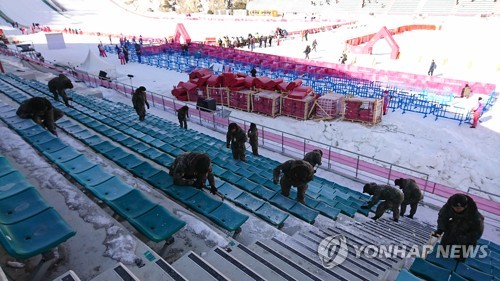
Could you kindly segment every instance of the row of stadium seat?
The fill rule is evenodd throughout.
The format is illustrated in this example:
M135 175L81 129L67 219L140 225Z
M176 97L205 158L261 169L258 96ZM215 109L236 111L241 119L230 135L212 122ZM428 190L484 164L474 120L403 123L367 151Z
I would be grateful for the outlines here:
M24 259L32 257L50 250L77 234L66 222L53 207L47 204L45 200L36 189L26 179L17 169L12 166L8 159L0 155L0 243L9 255L16 258ZM2 115L6 109L1 106Z

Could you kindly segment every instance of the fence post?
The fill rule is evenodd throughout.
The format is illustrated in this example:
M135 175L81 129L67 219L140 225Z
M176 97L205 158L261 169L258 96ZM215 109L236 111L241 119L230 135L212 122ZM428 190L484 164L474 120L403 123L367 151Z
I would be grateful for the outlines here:
M356 179L358 177L359 165L360 158L358 154L357 157L356 170L355 175Z
M329 146L328 157L328 168L332 169L330 168L332 167L331 165L331 146Z
M392 168L394 166L391 164L390 166L389 173L387 181L387 184L390 184L390 180L392 172Z
M165 111L164 97L162 96L161 95L163 109Z
M281 143L282 147L281 147L283 154L285 152L284 145L284 132L280 133L282 134Z

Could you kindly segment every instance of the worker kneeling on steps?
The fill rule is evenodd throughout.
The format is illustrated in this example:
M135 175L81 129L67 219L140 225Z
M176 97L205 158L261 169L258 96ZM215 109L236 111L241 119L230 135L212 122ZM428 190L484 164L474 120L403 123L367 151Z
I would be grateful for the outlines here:
M54 108L52 104L48 99L41 97L35 97L24 100L16 112L18 116L24 119L31 119L38 124L50 131L52 134L57 135L55 126L55 122L59 119L65 115L60 109Z
M289 160L277 166L273 171L273 183L276 184L280 182L282 195L288 197L290 193L291 186L297 186L297 196L296 200L301 203L305 205L305 196L308 186L308 182L312 180L314 176L314 169L312 165L307 162L303 160ZM282 172L283 176L279 179Z
M400 213L399 208L403 200L403 193L396 188L388 185L379 185L375 183L366 183L363 189L363 193L367 193L373 196L372 197L368 204L360 207L363 209L370 209L381 200L384 200L384 202L380 203L377 208L373 219L376 220L382 216L387 209L391 209L393 213L393 220L397 222L399 221Z
M210 191L212 194L216 194L217 190L215 186L214 176L212 171L211 160L207 154L194 152L185 152L176 157L173 164L170 168L169 174L173 177L174 184L184 186L192 186L200 189L204 189L207 178L210 185Z

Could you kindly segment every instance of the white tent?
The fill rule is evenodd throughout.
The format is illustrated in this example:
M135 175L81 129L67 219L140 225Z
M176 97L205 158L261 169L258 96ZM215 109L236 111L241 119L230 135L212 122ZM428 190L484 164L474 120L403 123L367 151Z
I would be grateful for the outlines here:
M94 53L89 49L88 54L84 62L79 65L76 69L82 71L84 71L90 74L98 76L100 71L106 72L108 77L112 79L117 79L117 74L115 65L110 64L101 59L99 56Z

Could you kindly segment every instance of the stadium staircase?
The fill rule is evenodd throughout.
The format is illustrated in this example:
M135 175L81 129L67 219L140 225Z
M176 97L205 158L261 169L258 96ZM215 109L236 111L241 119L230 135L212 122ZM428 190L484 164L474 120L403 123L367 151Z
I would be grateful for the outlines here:
M131 107L123 104L81 95L71 91L73 109L58 103L54 105L65 112L66 117L57 122L57 126L68 134L162 192L168 197L200 215L223 230L236 236L249 216L246 212L278 228L282 227L290 215L310 225L290 235L284 233L273 238L256 241L246 245L237 242L224 248L216 247L203 255L192 251L187 253L170 265L162 260L162 268L171 274L168 280L377 280L390 280L404 265L405 259L401 257L356 258L356 249L352 246L389 244L398 243L409 247L426 244L433 227L424 223L404 218L398 223L384 219L375 221L358 218L352 219L357 212L365 217L369 213L359 207L367 201L368 196L316 176L307 191L306 206L296 202L293 194L290 199L280 195L278 186L272 183L272 170L278 163L270 159L248 155L247 162L234 162L224 142L191 130L180 129L176 124L149 114L144 122L138 122L136 114ZM93 163L83 155L31 121L18 118L13 107L2 103L0 107L0 119L30 143L63 171L152 241L166 241L185 224L160 205L150 202L147 196L108 173L98 164ZM185 151L203 151L211 156L218 189L233 205L220 201L218 197L196 189L175 186L164 167L168 167L176 156ZM26 80L10 74L0 76L0 93L19 103L30 96L51 96L46 85L36 81ZM325 268L318 256L317 249L324 239L343 236L349 242L345 262L332 268ZM102 273L93 280L108 280L107 274L115 275L120 272L127 276L127 267L119 265ZM67 275L77 281L75 274L68 270ZM136 280L133 274L121 280ZM315 223L321 215L321 223Z

